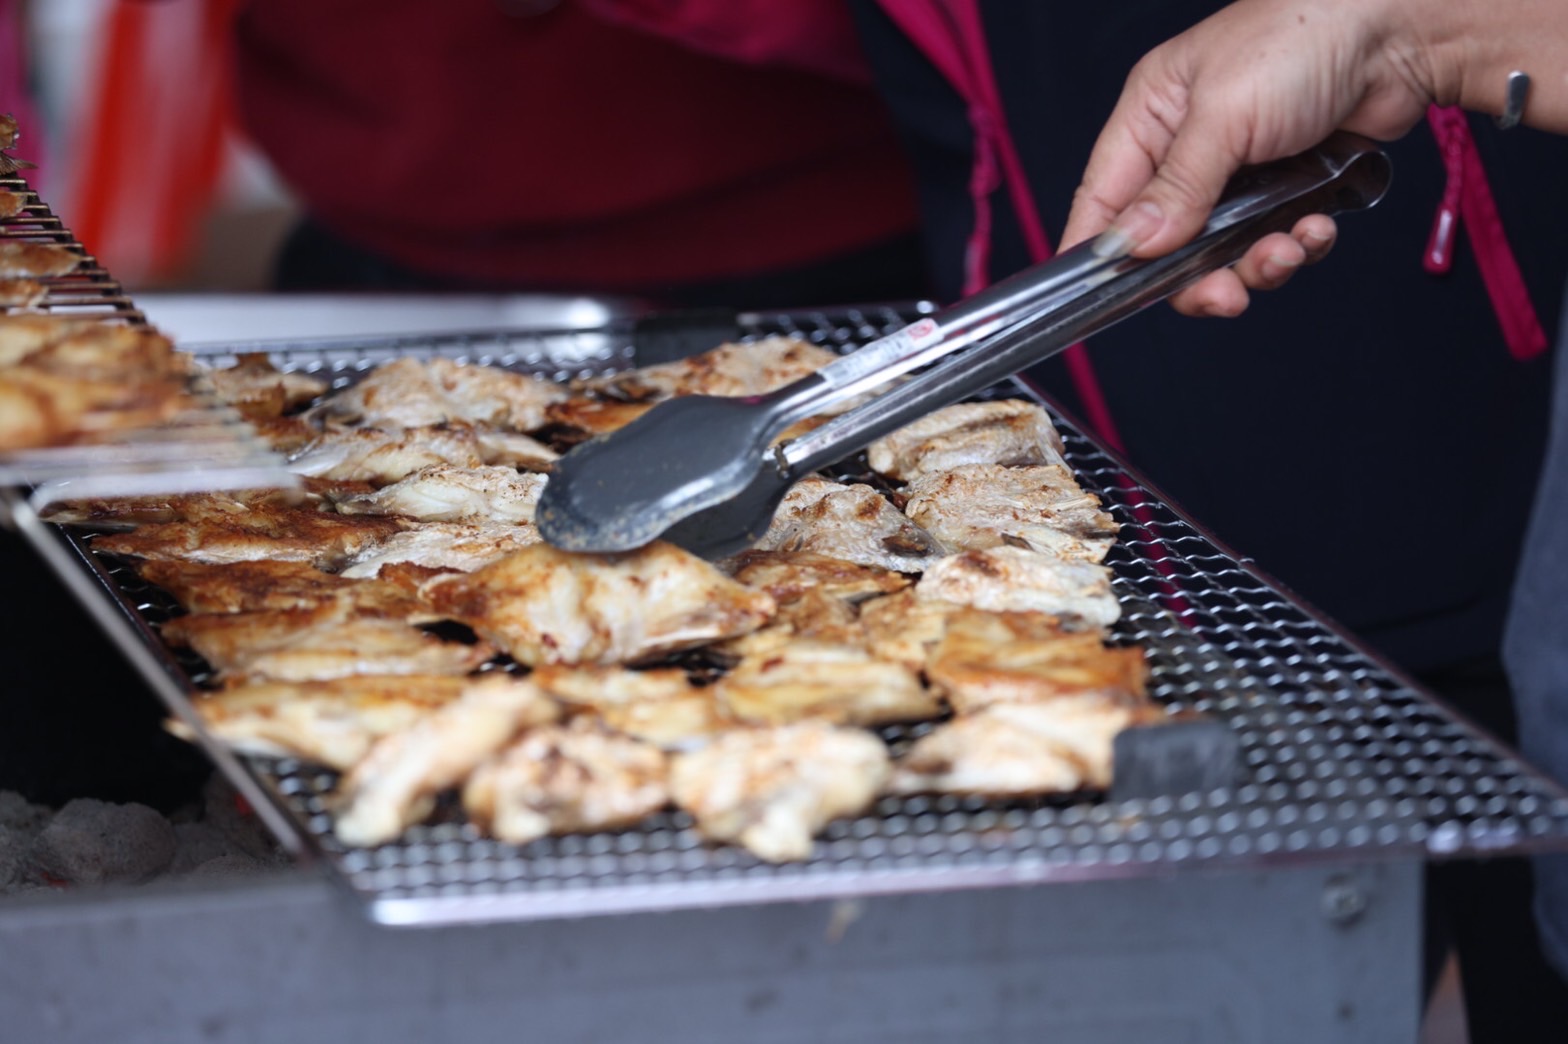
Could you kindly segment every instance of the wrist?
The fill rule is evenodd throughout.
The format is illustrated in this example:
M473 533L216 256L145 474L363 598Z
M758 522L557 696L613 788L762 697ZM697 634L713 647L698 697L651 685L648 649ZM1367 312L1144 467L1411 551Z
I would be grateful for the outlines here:
M1568 78L1560 73L1568 54L1568 7L1559 0L1389 0L1398 23L1406 29L1393 31L1414 54L1435 102L1495 116L1503 115L1507 102L1509 75L1516 70L1530 74L1534 82L1523 113L1525 122L1554 131L1568 130Z
M1365 10L1370 26L1369 43L1376 56L1386 61L1413 92L1439 105L1459 104L1463 89L1470 34L1466 28L1472 0L1370 0Z

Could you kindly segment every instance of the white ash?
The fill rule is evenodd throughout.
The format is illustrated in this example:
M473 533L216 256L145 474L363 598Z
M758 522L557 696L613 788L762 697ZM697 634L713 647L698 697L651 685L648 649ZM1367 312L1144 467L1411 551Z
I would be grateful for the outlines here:
M0 791L0 897L51 888L138 883L184 877L230 877L267 872L288 865L289 859L254 815L247 812L226 780L215 774L204 789L201 799L166 816L148 806L132 803L118 804L92 799L76 799L57 809L31 803L15 792Z
M30 858L39 870L50 879L80 884L133 883L144 881L165 870L173 860L176 844L172 823L156 810L141 804L119 805L88 798L72 800L59 810L32 843Z

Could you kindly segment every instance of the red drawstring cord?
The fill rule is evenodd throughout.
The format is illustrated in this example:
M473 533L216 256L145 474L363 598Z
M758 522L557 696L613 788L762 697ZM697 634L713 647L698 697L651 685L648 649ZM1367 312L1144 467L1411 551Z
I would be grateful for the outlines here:
M1423 260L1427 272L1442 275L1451 270L1459 227L1462 222L1508 349L1514 358L1524 362L1546 352L1548 341L1507 237L1466 114L1456 107L1429 107L1428 120L1438 144L1448 177Z

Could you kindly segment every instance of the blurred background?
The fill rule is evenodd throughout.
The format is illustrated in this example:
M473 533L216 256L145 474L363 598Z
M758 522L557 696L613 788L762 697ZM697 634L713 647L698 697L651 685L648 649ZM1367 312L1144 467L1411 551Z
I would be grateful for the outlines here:
M22 138L13 154L39 165L29 176L41 197L130 290L263 290L272 256L295 216L295 206L266 163L235 131L227 88L226 28L233 0L123 3L118 0L0 0L0 69L0 111L12 111L22 123ZM75 178L78 171L136 168L136 179Z

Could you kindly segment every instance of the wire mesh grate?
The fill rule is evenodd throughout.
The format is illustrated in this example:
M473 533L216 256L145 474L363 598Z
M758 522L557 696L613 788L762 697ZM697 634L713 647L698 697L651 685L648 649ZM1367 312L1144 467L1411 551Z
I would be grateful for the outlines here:
M941 796L884 798L868 814L830 824L807 861L771 866L740 849L704 843L684 813L666 812L628 830L546 838L521 847L486 839L449 806L393 844L373 849L346 849L332 834L333 773L295 760L248 758L242 764L379 921L406 924L488 921L1124 876L1202 865L1272 865L1306 860L1441 856L1560 847L1568 836L1568 795L1476 729L1390 671L1201 530L1029 385L1010 381L987 394L1033 398L1055 413L1073 470L1121 524L1121 539L1107 560L1123 610L1112 640L1142 645L1150 658L1152 697L1173 711L1195 711L1225 722L1241 742L1241 775L1235 785L1210 791L1116 801L1103 794L1072 794L1010 803ZM341 386L390 356L434 354L558 376L614 371L636 362L629 326L592 331L522 332L355 342L299 342L267 348L277 366L331 373ZM902 322L900 311L888 308L752 317L752 333L790 332L829 346L849 348ZM153 625L177 610L164 595L78 537L78 546L128 612ZM190 694L206 683L205 666L187 657L170 667ZM882 730L895 752L931 726Z

